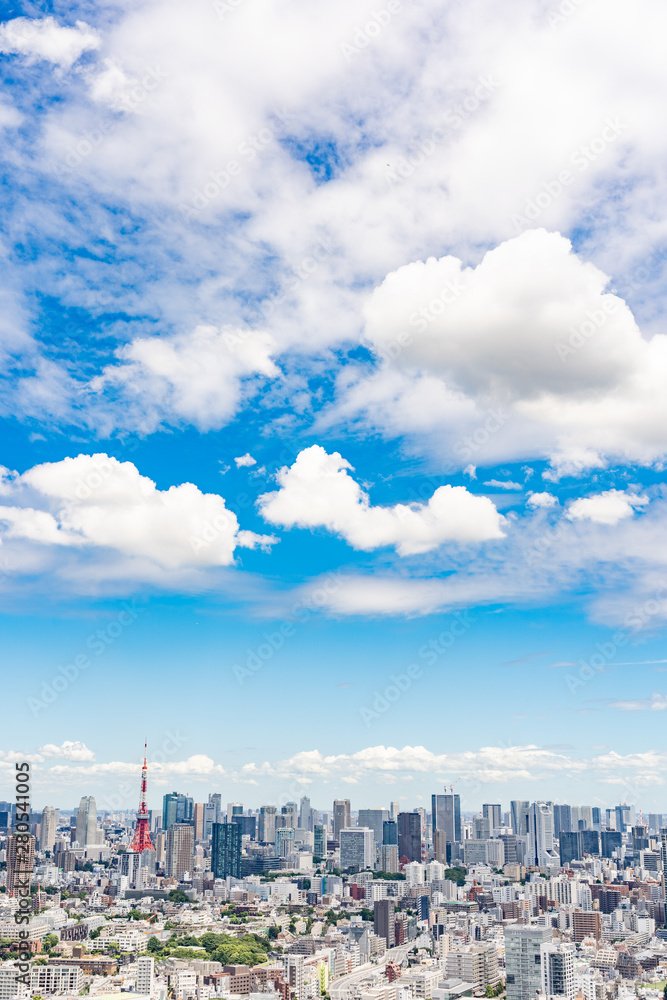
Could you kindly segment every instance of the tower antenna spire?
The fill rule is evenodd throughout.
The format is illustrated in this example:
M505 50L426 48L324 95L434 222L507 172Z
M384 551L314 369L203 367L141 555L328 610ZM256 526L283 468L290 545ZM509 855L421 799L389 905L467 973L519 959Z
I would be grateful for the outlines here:
M130 850L140 853L146 850L155 850L150 834L150 823L147 806L147 739L145 742L145 751L142 769L141 780L140 805L137 815L137 821L133 838L130 846Z

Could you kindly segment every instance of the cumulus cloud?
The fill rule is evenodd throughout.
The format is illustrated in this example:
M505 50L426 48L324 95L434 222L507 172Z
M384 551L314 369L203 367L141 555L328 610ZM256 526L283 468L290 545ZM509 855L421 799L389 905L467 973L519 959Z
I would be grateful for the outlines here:
M470 543L503 537L503 519L489 498L472 495L465 487L441 486L426 504L398 504L390 507L372 506L369 497L347 471L353 468L339 453L328 454L321 446L315 445L300 452L293 465L282 469L277 475L280 490L260 496L258 503L263 517L271 523L289 527L323 527L342 536L354 548L367 551L384 546L393 546L403 556L427 552L446 542Z
M43 60L50 62L64 69L68 69L87 51L98 49L100 45L99 33L82 21L77 20L74 27L60 26L52 16L41 19L32 19L25 17L14 18L0 25L0 52L26 56L30 61Z
M547 492L536 492L530 494L525 503L530 507L535 508L550 508L556 506L559 502L557 497Z
M169 760L150 763L151 781L160 786L174 780L204 781L223 778L230 782L256 785L263 781L297 779L305 783L349 780L359 782L366 779L384 783L405 782L419 778L442 778L457 774L460 781L473 783L473 789L479 790L479 783L497 783L551 781L560 774L573 781L591 777L606 784L626 784L630 779L638 786L663 785L667 753L652 750L642 753L625 755L607 751L588 757L577 756L565 747L551 747L529 744L510 746L488 746L464 752L440 753L423 746L369 746L354 752L328 755L317 749L305 749L288 758L248 762L233 769L223 766L205 753L194 754L183 760ZM140 763L121 761L99 762L73 761L41 768L34 781L49 791L54 787L80 787L84 779L90 785L96 780L108 791L110 780L138 776ZM0 759L8 769L13 758L10 752L0 753ZM20 759L30 759L31 755L23 754ZM105 807L101 798L97 806Z
M492 460L544 456L552 458L554 477L603 466L609 459L650 463L667 454L667 405L662 389L667 373L667 338L662 333L644 340L626 301L608 290L609 277L596 266L575 254L568 238L538 228L509 239L486 253L477 267L466 267L454 256L415 261L389 273L364 306L365 341L384 363L372 385L364 380L346 390L341 413L360 408L372 422L392 432L437 435L438 448L463 467L470 458ZM415 418L415 390L433 400L421 409L421 422ZM444 429L453 418L459 431L455 438Z
M240 529L236 515L226 508L224 499L216 494L205 494L190 482L159 491L153 481L141 475L132 463L119 461L104 454L82 455L36 466L19 476L4 476L1 494L0 519L6 539L23 539L42 544L87 549L108 549L130 558L142 558L166 570L231 565L236 548L270 544L274 539Z
M623 519L632 517L636 509L645 506L649 501L646 496L640 496L613 489L594 495L573 501L567 508L566 517L570 520L588 520L600 524L613 526Z
M250 467L256 464L256 459L252 458L254 457L248 453L244 454L244 455L234 458L235 463L237 468L244 467Z
M177 334L170 337L137 338L118 351L119 363L106 367L102 375L92 381L91 388L100 394L103 390L119 392L128 409L126 420L147 430L153 429L162 422L190 422L202 430L218 428L234 416L241 401L244 387L248 387L257 376L277 377L280 372L270 357L276 348L273 340L267 333L231 327L219 328L201 325L188 334ZM114 420L121 420L118 407L113 407Z

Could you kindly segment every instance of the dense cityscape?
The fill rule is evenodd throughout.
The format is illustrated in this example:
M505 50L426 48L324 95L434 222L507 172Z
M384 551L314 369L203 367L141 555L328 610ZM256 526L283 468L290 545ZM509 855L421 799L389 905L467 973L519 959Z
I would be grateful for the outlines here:
M163 795L162 809L147 809L147 765L144 759L138 811L98 812L94 796L83 796L76 811L47 806L32 815L28 833L18 834L17 805L0 801L2 883L0 897L0 1000L31 997L97 995L109 1000L129 992L140 1000L210 1000L214 998L262 1000L435 1000L503 996L508 1000L622 1000L636 996L657 1000L667 995L667 927L665 919L665 872L667 864L667 817L623 803L609 808L524 800L483 804L479 812L465 813L453 785L432 796L431 809L404 811L395 800L385 808L352 808L350 798L336 798L328 811L313 808L309 798L251 809L211 792L204 803L176 791ZM30 871L29 919L21 929L18 886L23 871ZM17 955L20 946L29 959L23 970Z

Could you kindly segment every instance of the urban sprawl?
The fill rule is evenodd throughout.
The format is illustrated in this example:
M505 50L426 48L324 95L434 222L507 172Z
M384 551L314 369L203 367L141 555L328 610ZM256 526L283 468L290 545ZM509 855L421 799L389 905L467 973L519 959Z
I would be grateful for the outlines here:
M462 997L504 997L508 1000L617 1000L667 998L667 930L665 926L665 874L667 859L667 818L624 804L609 808L523 801L484 804L480 813L465 813L453 788L432 796L431 809L371 808L352 811L350 799L336 799L330 811L312 809L309 798L251 810L211 793L203 804L177 792L164 795L162 811L147 809L145 762L138 812L97 811L94 797L85 795L76 811L46 807L32 814L27 842L14 831L16 805L0 803L0 999L93 996L114 1000L208 1000L219 998L264 1000L457 1000ZM18 880L27 863L30 870L30 922L20 926ZM29 954L28 972L22 974L18 951Z

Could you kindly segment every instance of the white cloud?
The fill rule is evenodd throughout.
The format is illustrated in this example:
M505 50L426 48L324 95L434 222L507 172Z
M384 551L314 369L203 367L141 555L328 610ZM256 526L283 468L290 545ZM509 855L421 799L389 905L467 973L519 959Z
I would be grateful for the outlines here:
M408 781L423 777L443 778L456 774L463 784L460 790L471 795L480 790L480 783L497 783L552 781L559 775L575 781L592 777L606 784L624 784L631 780L638 786L663 785L667 753L652 750L642 753L624 755L609 751L590 757L578 756L563 749L529 744L509 746L488 746L464 752L437 752L423 746L369 746L354 752L327 755L316 749L300 751L289 758L258 762L251 761L232 769L223 766L205 753L194 754L183 760L149 761L150 781L159 786L178 779L184 781L209 781L213 778L236 783L256 785L261 781L296 779L305 783L371 779L377 782ZM120 790L129 804L135 801L135 789L127 781L139 775L140 763L124 761L96 762L74 761L41 768L34 774L35 785L52 795L54 787L79 789L85 781L87 789L97 780L102 790L97 808L105 808L105 794L113 798ZM37 760L37 754L16 755L9 751L0 754L7 770L17 758ZM114 779L125 779L119 787L114 784Z
M390 433L402 432L432 437L432 446L462 466L473 457L477 464L536 456L553 458L553 477L576 474L586 469L604 466L607 461L652 463L667 455L667 405L662 389L667 373L667 339L662 333L644 340L626 302L608 290L609 278L598 267L573 253L570 242L559 234L540 229L526 231L488 252L476 267L466 267L454 256L411 263L390 272L364 305L365 340L385 364L371 384L364 378L343 393L340 415L363 411L368 421ZM453 421L457 435L442 428ZM416 419L417 399L421 396L420 418Z
M643 699L611 702L609 707L627 711L663 711L667 710L667 695L654 692L650 699Z
M91 762L95 760L95 754L83 743L79 741L65 741L59 746L52 744L46 744L38 749L37 753L46 758L58 758L73 761Z
M80 57L86 51L98 49L100 45L99 33L82 21L77 20L75 27L60 26L52 16L41 19L34 19L20 17L4 22L0 27L0 52L27 56L32 61L39 59L50 62L64 69L69 69Z
M192 333L166 337L138 338L118 351L120 363L106 367L102 375L93 381L91 388L98 392L111 389L120 391L129 414L129 424L151 431L162 422L191 422L202 430L218 428L234 416L241 402L244 387L250 391L255 377L278 377L279 371L271 359L276 344L269 335L258 331L229 327L198 326ZM122 420L119 408L114 407L114 420Z
M527 506L534 508L550 508L558 505L559 502L557 497L547 492L536 492L530 494L526 502Z
M79 548L109 549L125 557L142 559L167 570L231 565L236 548L270 544L274 539L240 529L236 515L227 509L223 498L215 494L204 494L190 482L158 491L154 482L141 475L131 462L122 463L104 454L78 456L33 467L22 475L3 482L3 497L15 501L0 507L0 522L6 525L4 535L6 539L23 539L42 544Z
M237 468L244 467L249 467L257 464L255 459L248 453L244 454L244 455L234 458L234 461L237 467Z
M512 491L517 490L523 490L523 484L507 481L492 479L484 483L485 486L490 486L494 488L508 490Z
M615 525L620 521L633 516L635 509L642 507L650 502L647 497L613 489L594 495L573 501L567 508L566 517L570 520L589 520L598 524L609 525Z
M323 527L342 536L354 548L367 551L384 546L394 546L401 556L427 552L446 542L476 542L503 537L503 520L489 498L472 495L465 487L442 486L437 489L427 504L398 504L391 507L372 506L368 496L348 473L352 467L339 453L328 454L321 446L315 445L300 452L293 465L282 469L277 475L280 490L259 497L258 505L264 518L272 523L288 527Z

